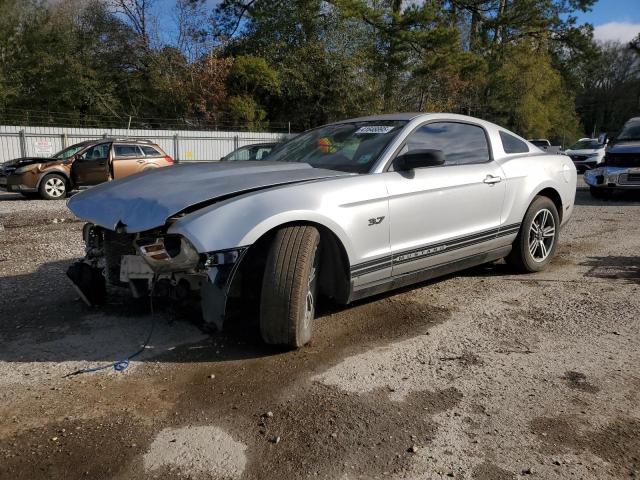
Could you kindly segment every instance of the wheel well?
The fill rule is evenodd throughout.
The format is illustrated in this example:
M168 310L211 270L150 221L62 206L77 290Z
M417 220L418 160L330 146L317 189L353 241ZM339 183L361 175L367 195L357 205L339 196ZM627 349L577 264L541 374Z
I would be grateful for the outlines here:
M560 221L562 221L563 215L563 209L562 200L559 194L555 189L548 187L538 192L537 196L543 196L548 198L552 200L557 209Z
M65 179L66 184L67 186L67 190L71 190L72 184L70 179L65 173L55 170L57 171L53 171L47 172L41 176L36 187L38 189L39 189L42 182L47 176L53 175L57 175Z
M346 251L342 243L330 229L322 225L312 222L293 222L280 225L263 234L255 243L250 246L238 268L237 273L230 288L230 296L246 298L250 295L252 302L259 304L262 282L269 247L277 230L285 227L297 225L310 225L316 227L320 233L320 245L321 249L319 287L322 294L333 299L339 303L347 303L350 289L349 263Z

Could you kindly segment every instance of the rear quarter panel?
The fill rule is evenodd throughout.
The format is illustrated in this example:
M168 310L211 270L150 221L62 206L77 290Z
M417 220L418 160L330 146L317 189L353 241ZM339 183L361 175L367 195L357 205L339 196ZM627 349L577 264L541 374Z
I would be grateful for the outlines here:
M575 200L577 176L576 170L570 158L564 155L514 155L498 160L505 174L507 186L502 215L502 224L521 223L527 209L536 195L546 188L551 188L559 193L562 203L562 225L570 218Z

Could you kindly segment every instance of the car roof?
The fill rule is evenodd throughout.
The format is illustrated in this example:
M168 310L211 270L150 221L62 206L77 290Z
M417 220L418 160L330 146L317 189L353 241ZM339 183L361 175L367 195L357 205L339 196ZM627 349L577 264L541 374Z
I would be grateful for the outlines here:
M409 122L413 120L419 119L419 121L436 120L464 121L469 121L488 127L497 128L509 132L509 130L485 120L475 117L460 114L436 112L407 112L403 113L395 113L366 116L343 120L331 123L332 124L341 124L345 123L383 120L390 121L405 121Z
M159 146L150 140L142 139L119 138L113 137L107 137L103 138L91 140L87 140L73 144L72 146L81 146L98 145L104 143L127 143L140 145Z

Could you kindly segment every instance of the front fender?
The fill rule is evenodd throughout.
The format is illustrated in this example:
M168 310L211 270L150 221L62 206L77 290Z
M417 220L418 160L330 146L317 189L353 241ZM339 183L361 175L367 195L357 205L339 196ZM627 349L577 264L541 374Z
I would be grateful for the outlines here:
M296 208L291 205L291 199L283 191L271 191L267 192L257 192L237 197L212 205L185 217L171 226L169 232L185 236L200 253L210 252L252 245L262 236L273 229L285 224L297 222L313 223L323 226L333 232L343 245L351 264L355 256L353 244L344 227L333 218L348 218L348 213L341 210L339 206L323 205L321 199L302 198L298 197L296 203L308 203L306 208L301 205Z

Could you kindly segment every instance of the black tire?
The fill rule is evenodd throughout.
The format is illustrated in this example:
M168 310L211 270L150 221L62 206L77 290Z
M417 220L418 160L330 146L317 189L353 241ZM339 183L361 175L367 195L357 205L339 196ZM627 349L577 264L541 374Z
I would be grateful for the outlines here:
M507 263L518 270L527 273L540 271L544 269L554 256L558 243L560 222L556 206L550 198L542 196L536 196L530 206L525 215L518 234L513 244L512 251L506 259ZM550 243L548 237L537 233L543 218L546 218L541 230L545 235L549 234L548 227L553 226L553 236ZM535 219L538 228L534 230L532 226ZM545 210L551 217L543 215ZM540 244L540 240L544 245L544 249Z
M68 186L67 181L63 176L56 174L47 174L41 181L39 187L39 193L42 198L46 200L57 200L65 198L68 192Z
M318 269L320 253L319 249L320 235L316 228L302 225L282 228L276 233L268 253L262 287L260 311L260 330L263 341L268 344L288 346L298 348L310 342L317 294Z

